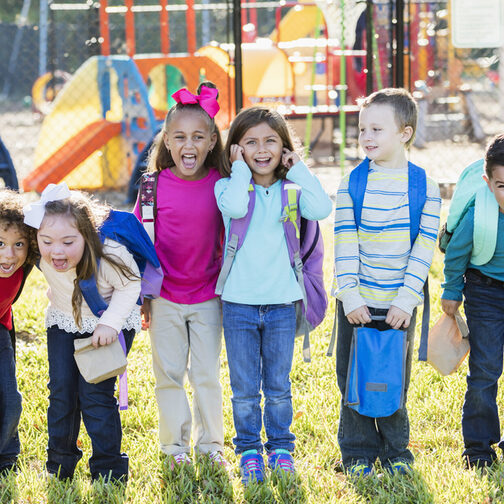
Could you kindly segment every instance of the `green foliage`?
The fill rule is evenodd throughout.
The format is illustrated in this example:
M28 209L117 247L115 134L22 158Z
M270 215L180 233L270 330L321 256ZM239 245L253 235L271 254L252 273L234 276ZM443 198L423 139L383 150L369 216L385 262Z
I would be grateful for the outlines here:
M24 397L20 433L22 448L19 475L0 479L0 503L16 502L85 503L283 503L347 503L399 504L410 503L504 503L504 464L500 463L486 473L464 470L461 455L463 448L460 422L467 362L452 376L442 377L426 363L414 362L408 400L411 425L411 449L417 458L412 475L391 477L378 469L370 478L350 480L342 473L337 438L340 395L336 382L334 359L325 356L332 328L333 298L326 319L312 336L312 363L302 363L301 340L297 341L292 373L294 417L292 428L297 438L295 457L298 474L296 478L282 478L270 474L263 485L253 484L243 490L238 473L238 463L232 447L233 428L229 381L225 351L222 356L222 379L224 398L225 454L230 463L230 473L212 466L206 457L198 457L195 465L170 470L169 461L159 453L157 437L157 413L148 334L142 333L136 337L129 359L129 409L121 414L123 423L123 447L130 457L129 481L126 487L90 483L90 474L86 462L91 454L89 438L82 426L79 444L84 453L73 481L64 483L45 479L43 472L47 439L46 411L48 402L46 341L43 326L43 313L46 303L46 283L36 270L29 280L21 299L15 307L17 327L23 336L18 342L17 365L19 387ZM436 253L431 279L432 307L432 325L440 313L439 299L443 257ZM327 284L329 288L332 272L332 239L330 225L324 227L327 256L325 266ZM498 400L501 405L503 398L499 392Z

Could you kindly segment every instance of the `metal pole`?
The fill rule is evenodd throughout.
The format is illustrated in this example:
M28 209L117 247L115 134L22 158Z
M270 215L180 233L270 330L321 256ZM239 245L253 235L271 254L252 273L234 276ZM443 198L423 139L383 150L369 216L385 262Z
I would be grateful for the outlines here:
M404 87L404 0L396 0L396 53L395 51L396 56L395 61L396 65L395 72L395 87Z
M367 70L366 79L366 94L369 95L373 92L374 83L373 85L373 40L374 36L373 23L373 5L372 0L367 0L366 7L366 66Z
M233 0L233 28L234 50L235 81L235 102L236 114L242 109L243 105L242 71L242 54L241 50L242 38L241 15L241 4L240 0Z
M41 0L39 8L40 9L39 20L39 76L40 76L46 73L47 65L47 46L48 42L47 38L48 32L48 0Z

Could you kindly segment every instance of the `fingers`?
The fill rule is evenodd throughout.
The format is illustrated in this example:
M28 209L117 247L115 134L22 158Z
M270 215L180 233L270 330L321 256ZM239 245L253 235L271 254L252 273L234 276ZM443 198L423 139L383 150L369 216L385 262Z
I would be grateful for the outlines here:
M285 146L282 150L283 154L282 155L282 163L285 167L289 169L300 160L299 156L294 152L293 151L289 151Z
M243 154L244 150L243 149L240 145L236 144L232 144L230 148L230 159L231 163L237 160L244 160L243 158Z

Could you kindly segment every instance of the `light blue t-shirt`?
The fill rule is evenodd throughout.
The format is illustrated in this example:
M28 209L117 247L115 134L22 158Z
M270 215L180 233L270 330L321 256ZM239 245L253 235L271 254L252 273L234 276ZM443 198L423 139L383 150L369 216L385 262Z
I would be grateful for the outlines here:
M254 184L256 195L255 206L246 237L241 248L237 252L231 270L224 286L222 297L223 301L255 305L278 304L293 302L302 299L302 293L290 263L282 222L281 181L279 180L267 188ZM215 188L217 203L223 215L227 241L231 218L240 218L246 215L248 208L250 183L252 174L245 162L237 161L233 163L231 177L217 181ZM300 210L302 216L312 220L323 219L331 213L332 204L317 178L310 172L304 163L299 162L287 172L287 179L301 187Z

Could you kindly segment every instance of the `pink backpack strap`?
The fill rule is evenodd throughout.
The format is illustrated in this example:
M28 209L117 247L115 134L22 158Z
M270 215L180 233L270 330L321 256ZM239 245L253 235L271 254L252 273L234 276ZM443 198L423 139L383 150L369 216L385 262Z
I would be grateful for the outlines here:
M140 184L140 206L141 220L148 235L153 243L155 242L155 234L154 225L157 211L156 198L157 188L158 172L152 173L143 173Z

